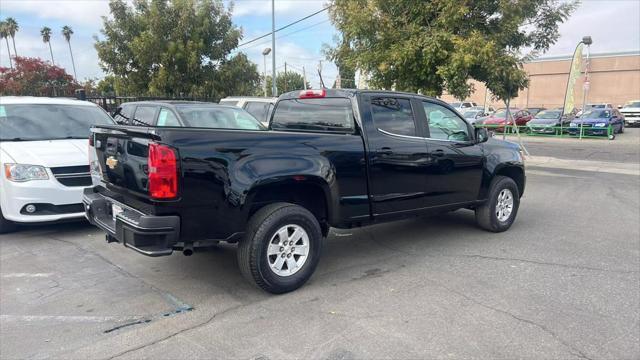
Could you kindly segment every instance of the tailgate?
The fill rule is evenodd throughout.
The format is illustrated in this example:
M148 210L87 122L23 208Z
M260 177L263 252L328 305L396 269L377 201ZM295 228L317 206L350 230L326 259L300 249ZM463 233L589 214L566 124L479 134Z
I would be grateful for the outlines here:
M159 136L153 132L151 128L119 126L92 127L93 141L98 163L99 163L101 179L111 191L119 193L132 193L143 198L148 198L148 180L149 176L148 161L148 153L149 143L161 140Z

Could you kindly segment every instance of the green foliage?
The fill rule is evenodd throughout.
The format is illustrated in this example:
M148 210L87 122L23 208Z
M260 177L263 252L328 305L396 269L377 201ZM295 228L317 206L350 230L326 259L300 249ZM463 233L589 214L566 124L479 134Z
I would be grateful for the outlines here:
M330 12L333 23L342 34L343 41L331 53L350 66L362 70L371 76L370 83L376 87L417 92L439 97L445 90L459 99L468 97L473 90L468 80L472 78L484 83L496 97L503 100L527 86L528 79L521 66L525 49L531 52L525 56L533 56L548 49L559 38L558 27L578 5L576 1L544 0L436 0L428 1L402 0L333 0Z
M334 43L337 44L334 48L327 44L323 44L322 51L327 60L334 62L339 70L339 75L341 79L341 88L356 88L355 77L356 70L352 63L348 61L349 57L352 56L352 50L349 45L345 40L337 36L334 36ZM333 88L335 88L337 84L335 82Z
M222 98L229 96L250 96L256 94L256 89L260 89L261 79L256 64L250 61L244 53L240 53L227 61L223 61L216 73L217 77L211 79L207 82L207 86L213 85L213 90L217 97Z
M292 71L285 72L278 72L276 78L276 84L278 95L287 92L296 90L300 90L304 89L304 79L302 75L296 72ZM272 77L268 75L266 79L267 85L267 96L275 96L272 93ZM259 88L258 94L263 96L263 90ZM311 88L309 82L307 82L307 88Z
M114 75L121 79L126 92L140 95L211 96L213 91L220 91L220 85L215 83L225 76L219 73L222 68L230 68L239 74L238 67L248 64L241 58L227 60L230 51L237 46L242 32L232 23L230 9L225 8L221 0L135 0L131 7L125 0L111 0L110 5L111 18L103 18L104 26L102 32L104 39L100 40L96 38L96 48L104 71ZM250 79L258 75L254 65L244 67Z

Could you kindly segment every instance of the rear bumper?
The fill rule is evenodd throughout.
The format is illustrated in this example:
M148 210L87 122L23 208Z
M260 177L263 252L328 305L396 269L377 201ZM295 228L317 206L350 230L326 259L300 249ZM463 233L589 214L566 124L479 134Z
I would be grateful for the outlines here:
M125 246L147 256L161 256L170 255L179 238L180 232L180 218L176 216L160 216L148 215L116 201L97 192L91 187L84 190L83 200L85 215L89 222L106 232L108 241L121 243ZM123 210L114 216L112 210L115 205Z

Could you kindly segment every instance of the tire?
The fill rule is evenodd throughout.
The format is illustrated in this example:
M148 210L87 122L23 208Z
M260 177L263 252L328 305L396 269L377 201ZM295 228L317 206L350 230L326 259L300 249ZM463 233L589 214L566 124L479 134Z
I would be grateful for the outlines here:
M12 222L4 218L1 209L0 210L0 234L4 234L9 233L15 230L15 224Z
M487 201L483 204L475 209L475 214L476 222L478 226L488 231L495 232L503 232L509 229L515 220L518 211L520 198L518 187L513 179L505 176L496 176L491 183ZM500 219L498 215L499 196L510 193L511 200L511 210L507 218Z
M304 208L293 204L285 203L275 203L264 207L254 214L249 221L245 237L239 242L237 255L239 266L243 276L260 288L275 295L290 292L304 285L314 272L320 258L323 240L320 224L313 214ZM288 242L292 239L296 242L292 245ZM306 255L302 255L306 251Z

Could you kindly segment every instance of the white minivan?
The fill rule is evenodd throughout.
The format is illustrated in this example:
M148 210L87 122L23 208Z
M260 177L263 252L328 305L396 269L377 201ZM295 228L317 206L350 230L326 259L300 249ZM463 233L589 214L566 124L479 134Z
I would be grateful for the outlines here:
M95 124L113 124L111 117L101 108L91 102L58 98L32 97L0 97L0 166L2 170L0 178L0 234L13 230L15 223L30 223L56 221L84 217L84 209L81 201L84 188L92 184L89 165L88 150L88 140L91 126Z

